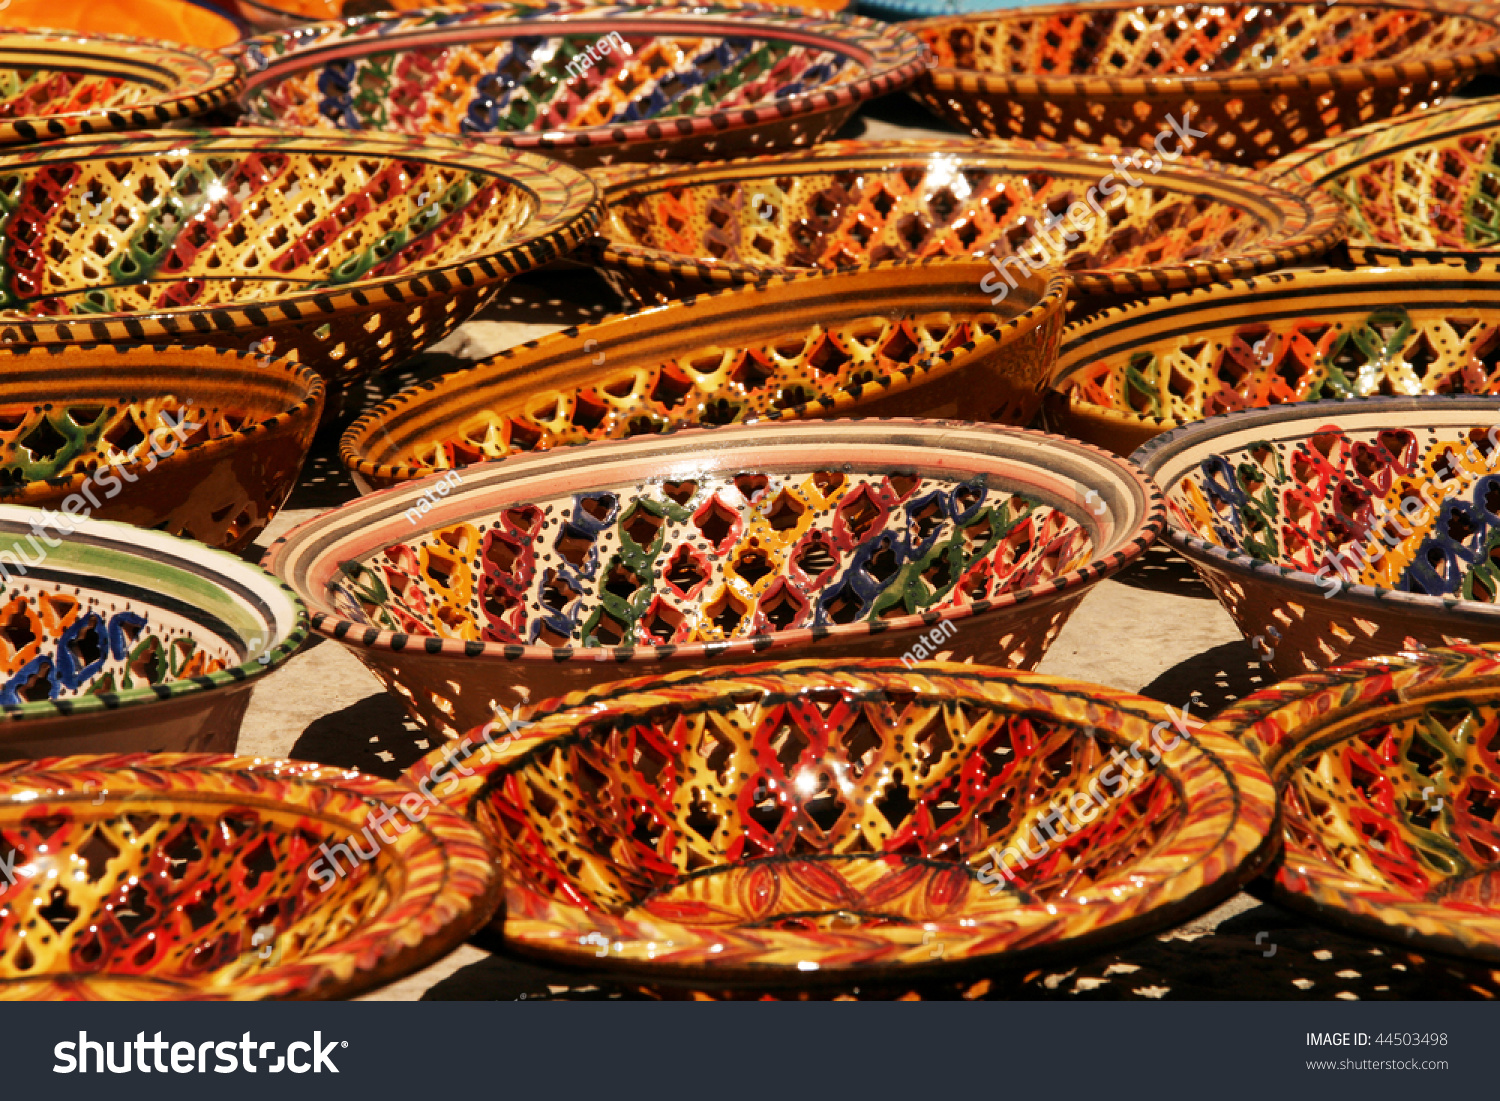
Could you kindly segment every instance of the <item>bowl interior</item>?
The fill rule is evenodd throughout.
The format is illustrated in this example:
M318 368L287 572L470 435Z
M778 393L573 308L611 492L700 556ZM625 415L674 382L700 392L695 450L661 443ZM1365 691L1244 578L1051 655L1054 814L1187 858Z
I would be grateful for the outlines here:
M652 693L581 719L570 735L544 742L493 776L473 812L480 827L502 842L511 894L528 892L630 922L678 924L712 933L736 923L765 933L900 934L900 927L1069 902L1128 883L1130 894L1159 887L1162 875L1139 867L1182 827L1187 811L1182 789L1159 768L1144 766L1085 828L1023 863L1009 889L993 892L976 878L991 846L1000 851L1024 838L1057 799L1088 790L1116 745L1129 746L1129 736L1072 718L1040 692L1003 703L953 685L915 679L885 688L806 685L802 690L750 690L713 698Z
M1380 278L1397 304L1372 306L1369 287L1346 275L1294 276L1284 294L1275 290L1275 279L1258 286L1218 287L1150 309L1104 316L1067 334L1054 385L1075 403L1122 417L1181 423L1249 408L1335 398L1459 393L1490 394L1500 391L1500 302L1480 280L1463 281L1462 273L1434 273L1422 287L1397 288L1391 276L1368 272L1366 278Z
M1263 76L1294 68L1352 66L1374 62L1421 61L1495 39L1500 30L1490 19L1468 17L1455 11L1354 3L1238 3L1225 4L1082 6L1031 13L1023 8L985 19L939 24L918 31L932 47L942 66L994 73L1070 79L1086 78L1200 77L1206 74L1244 74Z
M1500 806L1500 780L1494 757L1500 719L1494 699L1455 697L1384 709L1341 724L1335 743L1326 732L1281 760L1278 770L1290 868L1322 863L1389 904L1418 901L1489 915L1495 914L1496 856L1500 851L1496 814Z
M272 67L248 81L245 103L250 115L266 123L441 134L569 130L729 111L782 100L867 75L869 56L861 47L841 45L836 35L790 24L783 34L771 23L748 24L708 13L674 22L622 15L521 22L514 11L475 12L434 26L422 19L377 22L344 33L328 32L308 42L271 42L266 51Z
M15 880L0 877L0 992L10 983L83 977L119 985L123 995L131 982L234 992L236 987L343 942L383 912L406 889L406 864L384 845L368 860L338 861L343 875L313 873L322 846L339 846L358 833L370 806L355 793L274 775L255 781L246 760L237 795L222 773L194 767L195 757L184 757L179 768L79 771L68 779L92 778L64 799L29 801L9 797L36 785L16 784L0 772L0 852L14 855Z
M24 499L34 494L53 495L55 482L99 468L156 466L183 447L227 436L282 414L306 401L314 388L313 380L286 365L257 366L255 359L210 351L187 354L161 352L155 359L104 351L71 351L65 360L45 353L4 357L5 375L0 380L0 498Z
M827 268L888 259L1022 255L1039 264L1074 271L1139 268L1214 259L1256 247L1288 230L1286 210L1242 180L1156 175L1137 168L1128 177L1142 186L1128 186L1117 177L1100 192L1097 184L1112 168L1107 162L1055 152L1009 158L962 147L919 153L890 150L840 157L837 145L813 150L793 163L745 166L663 182L649 180L611 190L602 235L611 242L716 262L780 268ZM1083 211L1060 221L1075 204Z
M0 310L36 318L63 315L134 313L265 301L319 289L332 289L459 264L512 243L537 210L536 196L513 181L448 161L369 150L337 152L308 143L184 137L180 142L130 142L104 151L51 147L0 163L0 199L9 215L0 286Z
M886 620L930 610L957 609L1066 574L1095 555L1094 537L1081 512L1046 502L1023 478L913 464L901 471L858 460L852 448L822 469L757 462L747 449L742 467L651 472L633 481L601 481L578 491L534 496L456 523L429 525L343 567L328 596L339 616L402 633L557 647L675 645ZM411 526L462 477L455 472L409 501Z
M1042 326L1054 331L1021 348L1009 368L1020 390L1051 375L1045 361L1060 323L1060 299L1043 276L1030 276L997 307L977 284L988 268L974 263L893 271L837 274L696 299L693 303L594 326L511 353L382 406L345 437L345 451L362 464L406 465L441 470L594 439L630 437L690 424L711 425L779 418L807 406L829 410L898 389L950 364L994 354ZM1032 310L1013 333L1005 327ZM974 407L975 420L993 411Z
M1444 413L1440 400L1427 417L1405 405L1381 415L1378 402L1353 404L1345 416L1325 403L1293 419L1230 430L1234 419L1208 423L1225 428L1220 436L1202 432L1153 471L1165 493L1171 526L1216 547L1274 565L1318 576L1320 585L1357 584L1413 593L1495 603L1500 587L1500 402L1486 403L1488 409Z
M153 689L220 673L283 644L294 628L299 608L262 572L192 543L112 524L87 523L76 537L65 536L60 525L84 523L41 510L0 507L0 574L5 580L8 596L0 610L0 706L24 708L28 704L130 694L152 699Z
M233 44L240 39L239 28L232 19L194 0L133 0L128 4L102 4L95 0L48 0L44 3L13 3L2 12L5 26L36 29L63 28L87 35L112 34L169 41L211 49L219 49Z

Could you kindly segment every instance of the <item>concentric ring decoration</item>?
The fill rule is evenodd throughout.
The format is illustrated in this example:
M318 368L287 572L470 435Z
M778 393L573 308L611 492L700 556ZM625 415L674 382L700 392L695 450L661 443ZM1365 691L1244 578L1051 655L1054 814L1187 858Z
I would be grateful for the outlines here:
M1274 789L1253 755L1212 725L1173 724L1168 707L1140 697L1078 682L966 665L847 660L772 664L627 681L536 706L530 728L500 744L437 748L407 774L414 784L452 772L447 804L481 826L503 857L507 891L502 931L512 947L567 962L648 975L804 983L894 969L937 969L1021 962L1093 950L1204 911L1256 872L1274 850ZM1079 808L1080 831L1070 822L1028 862L1003 856L1013 881L982 867L1033 829L1050 796ZM1109 752L1135 747L1154 763L1114 797L1107 796Z
M0 32L0 146L39 142L80 134L159 128L171 123L200 116L235 100L243 78L233 60L212 51L119 35L80 35L59 31L6 31Z

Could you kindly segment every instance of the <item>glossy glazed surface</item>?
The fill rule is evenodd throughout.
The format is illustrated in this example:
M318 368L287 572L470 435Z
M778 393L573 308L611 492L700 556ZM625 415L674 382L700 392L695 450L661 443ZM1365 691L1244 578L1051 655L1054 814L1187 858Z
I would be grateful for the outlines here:
M420 721L452 738L491 717L495 705L506 707L621 677L626 662L713 664L760 652L901 655L943 620L963 621L944 652L1022 668L1036 664L1087 587L1139 554L1155 535L1161 514L1153 492L1130 465L1080 444L1016 429L948 422L835 420L721 427L589 444L468 468L450 485L431 478L372 495L310 520L271 547L265 563L313 605L314 628L351 646Z
M81 517L0 504L0 564L7 588L0 626L0 757L43 756L51 753L110 749L112 735L148 736L151 717L158 714L168 723L169 749L220 748L236 734L179 721L185 713L176 700L196 706L201 721L222 697L238 697L240 711L254 680L294 654L306 637L306 614L300 602L266 573L232 556L189 541L120 524L88 519L86 503Z
M1205 287L1155 301L1110 309L1066 330L1048 410L1049 424L1057 430L1126 455L1163 431L1209 416L1250 408L1334 398L1458 393L1484 395L1500 392L1500 295L1496 263L1475 271L1417 264L1381 271L1292 270Z
M925 67L920 45L911 34L867 19L759 9L558 6L518 18L512 6L478 7L317 25L253 40L246 49L248 77L244 102L251 118L266 124L467 135L547 153L580 164L607 164L621 160L690 160L808 146L831 135L861 101L907 86Z
M1260 636L1276 672L1285 676L1412 647L1500 640L1500 572L1491 556L1500 543L1500 398L1432 397L1311 403L1237 413L1205 420L1157 437L1135 456L1162 487L1168 502L1168 539L1194 564L1247 637Z
M240 39L240 29L232 18L196 0L12 0L0 14L4 26L30 29L57 28L93 36L109 34L164 40L212 50L232 45Z
M323 383L309 368L216 349L39 347L20 345L0 352L0 502L56 509L69 499L98 519L119 520L235 551L250 545L290 494L308 451L323 405Z
M1491 261L1500 255L1500 168L1495 161L1500 120L1500 98L1457 100L1387 123L1367 126L1288 156L1268 167L1266 173L1286 185L1317 186L1344 206L1349 227L1348 247L1354 263L1377 265L1421 259L1463 263Z
M135 135L54 143L0 156L0 192L10 213L0 264L0 344L163 340L238 348L309 364L336 388L414 353L447 334L514 273L545 263L592 231L600 214L596 190L580 172L521 151L469 149L453 141L240 129L173 135Z
M1284 854L1275 868L1274 887L1278 901L1331 922L1423 952L1434 951L1500 962L1500 913L1492 888L1495 854L1500 838L1493 795L1500 772L1495 749L1500 688L1500 651L1488 645L1381 658L1323 674L1301 677L1255 694L1220 715L1215 724L1235 733L1262 755L1277 783L1284 825Z
M1121 178L1104 150L1037 143L996 144L951 139L927 141L857 141L823 144L813 151L719 164L688 166L607 187L608 211L600 232L606 246L583 250L619 288L639 300L693 294L711 286L750 283L769 274L906 258L1025 257L1028 264L1066 269L1076 299L1113 294L1147 294L1264 271L1321 255L1343 236L1339 211L1327 198L1272 189L1246 173L1186 164L1130 169ZM1028 265L1017 260L985 283L996 296ZM1076 213L1059 229L1059 217L1072 206Z
M1062 278L1033 275L997 308L978 287L985 265L948 261L789 278L605 320L506 351L478 366L403 392L358 420L344 435L340 455L362 485L380 487L480 462L592 440L655 433L681 426L829 416L933 416L1025 424L1037 409L1051 372L1062 327L1065 292Z
M514 947L600 966L807 981L809 971L843 972L1064 952L1139 933L1210 905L1253 872L1272 826L1272 785L1251 754L1213 728L1187 722L1195 741L1161 739L1165 754L1151 748L1153 725L1172 726L1165 706L1091 685L972 666L852 662L752 666L715 676L698 674L632 681L539 707L537 724L463 778L448 804L481 826L502 853L507 890L503 932ZM1051 804L1071 797L1094 808L1061 826L1037 828ZM984 864L1024 842L1035 859L1016 866L1012 883ZM1109 749L1150 749L1130 777L1110 764ZM430 753L408 776L419 781L455 758L455 746Z
M1352 2L1138 4L1135 0L1100 0L1094 3L939 17L909 25L935 53L934 69L915 92L932 111L979 136L1094 142L1117 148L1149 147L1160 133L1173 134L1168 113L1206 133L1198 152L1244 166L1263 165L1324 137L1427 106L1500 59L1500 17L1489 7L1450 0L1358 0Z
M75 35L60 31L0 31L0 145L19 145L72 135L158 127L166 123L201 115L232 101L243 81L233 61L211 51L122 36Z
M316 871L322 845L336 846L362 833L370 816L418 794L404 785L310 763L204 754L73 756L0 765L0 848L16 854L16 881L0 880L0 1000L242 1000L346 997L403 974L446 952L486 919L498 888L488 847L475 829L438 806L418 821L409 820L365 862L353 861L345 877Z

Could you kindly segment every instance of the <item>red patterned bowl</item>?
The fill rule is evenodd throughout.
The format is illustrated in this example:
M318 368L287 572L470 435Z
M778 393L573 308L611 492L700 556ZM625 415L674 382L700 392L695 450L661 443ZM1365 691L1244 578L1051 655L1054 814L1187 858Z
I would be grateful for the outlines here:
M1276 781L1284 830L1284 853L1273 869L1275 899L1310 916L1420 952L1448 953L1500 964L1500 909L1494 888L1496 852L1500 845L1496 792L1500 779L1496 750L1500 721L1500 647L1485 646L1400 654L1289 680L1250 696L1221 714L1213 725L1237 736L1260 755Z
M481 462L591 440L655 433L683 425L757 422L848 415L942 417L1025 425L1038 408L1051 373L1064 314L1065 284L1059 276L1032 275L998 308L978 286L987 266L963 261L882 265L775 280L585 325L507 351L477 366L404 391L356 421L344 435L339 452L361 488L387 486Z
M1027 270L1064 270L1070 280L1070 302L1082 314L1124 297L1135 298L1267 271L1316 258L1341 241L1344 230L1338 206L1315 190L1285 191L1231 166L1179 163L1119 168L1099 147L946 139L836 142L770 157L687 166L608 182L605 193L608 209L598 237L574 257L594 264L617 291L639 302L691 296L714 287L749 284L777 274L909 258L992 258L983 286L1000 301Z
M46 508L83 509L96 518L122 521L234 551L248 547L274 516L293 489L311 444L323 405L323 382L310 368L211 348L50 346L16 345L0 351L0 502Z
M908 25L934 51L935 65L915 93L933 111L978 136L1091 142L1121 149L1172 150L1186 127L1205 132L1195 153L1253 168L1362 124L1424 108L1474 76L1500 66L1500 10L1462 0L1229 0L1223 3L1142 3L1138 0L1095 0L1089 3L1031 7L929 19Z
M902 968L972 968L1082 952L1179 922L1227 897L1271 855L1275 805L1271 783L1253 756L1226 734L1151 700L1082 683L966 665L842 659L779 664L633 680L539 706L530 725L505 740L440 746L407 774L419 786L448 780L446 803L485 832L501 854L506 888L502 930L510 946L572 964L633 970L643 974L796 983Z
M118 35L76 35L61 31L33 31L0 31L0 146L24 144L71 135L151 128L203 115L234 100L243 80L233 60L211 51ZM14 218L12 200L7 199L7 218Z
M229 1000L342 998L392 980L448 952L485 921L498 900L499 884L489 847L476 829L410 786L305 762L194 754L123 754L0 764L0 848L15 876L0 877L0 1000Z
M900 656L916 647L999 665L1033 667L1089 588L1145 551L1162 522L1158 495L1130 464L1082 444L1018 429L944 421L831 420L691 429L523 455L384 490L308 520L271 547L264 562L309 601L314 629L349 646L427 728L450 739L492 718L495 711L646 671L655 665L735 665L752 656Z
M548 154L584 166L619 161L691 160L809 146L832 135L863 101L908 86L927 66L919 42L905 31L863 18L758 7L651 7L626 4L520 14L510 5L428 10L411 15L317 24L249 41L242 60L249 73L243 102L251 119L269 125L465 135Z
M250 350L305 363L323 375L329 386L328 416L347 384L435 343L487 302L510 276L548 262L594 232L602 209L595 186L579 171L532 154L447 140L245 128L74 139L16 150L0 158L0 192L15 197L0 255L0 343L173 343Z

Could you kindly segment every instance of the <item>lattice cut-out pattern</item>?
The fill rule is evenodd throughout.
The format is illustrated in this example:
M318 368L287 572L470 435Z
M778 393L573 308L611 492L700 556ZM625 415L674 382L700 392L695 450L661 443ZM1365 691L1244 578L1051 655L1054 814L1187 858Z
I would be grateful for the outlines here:
M367 158L268 148L219 154L191 147L148 155L0 169L0 215L9 229L0 263L0 308L36 318L246 304L454 264L497 249L514 237L534 211L534 201L522 189L458 166L374 155Z
M1205 327L1154 339L1147 335L1131 347L1071 370L1059 386L1074 402L1128 416L1182 423L1247 408L1332 398L1460 393L1491 394L1500 390L1500 327L1485 308L1466 312L1462 305L1384 307L1368 313L1350 311L1346 301L1312 317L1274 317L1283 305L1303 302L1292 291L1290 298L1265 300L1268 318L1220 328ZM1176 324L1166 312L1152 326Z
M982 337L993 335L1008 319L992 312L960 315L945 312L906 316L876 315L813 325L809 330L757 346L706 345L653 366L622 369L583 389L542 391L527 400L525 412L509 413L492 409L479 410L459 435L422 443L411 450L414 460L440 470L589 440L635 436L687 425L715 425L758 420L813 403L834 403L844 394L875 382L884 383Z
M110 694L210 675L240 662L229 644L207 635L186 619L158 609L131 610L118 597L13 578L10 598L0 608L0 706L18 706L28 702ZM44 562L48 546L38 537L28 536L0 549L0 562L10 574L22 574Z
M1300 435L1244 442L1202 460L1195 469L1166 487L1169 512L1176 523L1211 543L1258 560L1342 581L1408 592L1495 603L1500 590L1500 451L1487 426L1346 430L1329 423Z
M919 31L943 68L967 71L939 74L919 94L932 108L982 136L1084 141L1116 147L1147 147L1165 129L1169 112L1207 134L1194 152L1246 165L1264 164L1332 134L1427 106L1490 61L1500 26L1482 11L1350 3L1098 6L1034 15L1021 10L934 22ZM1322 72L1344 66L1346 74L1334 81ZM1194 78L1172 86L1143 83Z
M368 561L348 565L332 596L341 615L391 630L456 639L564 646L674 645L864 622L971 604L1063 574L1088 560L1093 546L1084 528L1061 511L988 485L983 477L953 482L897 473L878 475L833 471L790 474L751 469L723 479L667 480L510 507L490 522L442 527L414 542L392 546Z

